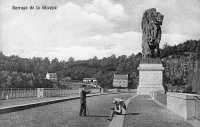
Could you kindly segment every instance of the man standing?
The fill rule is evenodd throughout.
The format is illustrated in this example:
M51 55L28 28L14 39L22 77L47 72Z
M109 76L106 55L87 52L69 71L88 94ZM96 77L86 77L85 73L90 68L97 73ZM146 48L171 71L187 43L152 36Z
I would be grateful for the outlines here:
M86 86L84 85L82 85L82 89L80 93L80 105L81 103L80 107L80 111L79 116L83 116L81 115L86 116L86 94L88 94L92 91L86 91Z

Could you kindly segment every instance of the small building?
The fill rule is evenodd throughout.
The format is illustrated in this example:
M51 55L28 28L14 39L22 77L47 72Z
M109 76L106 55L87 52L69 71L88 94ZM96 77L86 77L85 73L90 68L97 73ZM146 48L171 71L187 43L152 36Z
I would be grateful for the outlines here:
M128 87L128 74L126 75L122 75L114 74L113 83L113 87L125 87L123 88Z
M83 78L83 82L86 83L98 84L97 83L97 79L95 78Z
M57 82L57 74L55 73L47 73L46 75L46 79L47 79L53 82Z

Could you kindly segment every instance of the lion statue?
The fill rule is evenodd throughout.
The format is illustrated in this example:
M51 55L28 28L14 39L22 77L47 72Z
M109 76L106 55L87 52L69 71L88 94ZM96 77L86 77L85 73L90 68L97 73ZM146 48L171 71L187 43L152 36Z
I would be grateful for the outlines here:
M159 58L160 56L159 45L161 38L162 30L161 32L161 27L163 20L164 16L161 13L157 12L155 8L151 8L151 9L146 10L143 15L142 20L142 24L141 24L143 36L142 34L142 54L143 58Z

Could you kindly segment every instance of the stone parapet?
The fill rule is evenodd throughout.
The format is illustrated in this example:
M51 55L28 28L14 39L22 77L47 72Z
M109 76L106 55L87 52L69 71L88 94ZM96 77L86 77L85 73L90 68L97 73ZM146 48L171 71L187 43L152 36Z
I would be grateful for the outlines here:
M167 108L168 108L177 114L181 116L186 119L194 119L199 116L200 110L198 108L200 103L198 103L199 99L198 101L196 97L200 98L200 95L189 94L181 93L167 93ZM197 106L197 102L198 104Z
M187 94L183 93L169 92L167 94L163 93L160 91L152 91L151 90L150 95L154 101L155 100L163 104L169 109L178 115L188 120L192 120L196 119L196 120L200 121L200 95L194 94Z

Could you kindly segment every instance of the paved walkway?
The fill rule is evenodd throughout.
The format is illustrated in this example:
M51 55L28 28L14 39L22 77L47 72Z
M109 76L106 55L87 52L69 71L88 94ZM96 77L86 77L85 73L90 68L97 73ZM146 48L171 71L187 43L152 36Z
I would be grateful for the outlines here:
M80 95L78 94L70 94L72 95L61 97L54 97L38 98L20 99L10 100L0 101L0 115L3 114L22 110L36 107L50 104L66 101L72 100L80 98ZM116 92L111 92L107 93L94 93L87 95L89 97L101 95L112 94L116 94Z
M73 97L77 97L80 95L78 94L71 94L71 95L60 97L52 97L38 98L22 98L16 99L4 100L0 101L0 108L7 107L11 106L20 105L31 103L36 103L45 101L49 101L65 98Z
M146 127L192 127L192 125L191 125L185 121L182 117L179 116L167 109L162 107L153 101L150 97L151 96L139 95L138 96L131 100L130 104L129 102L128 108L126 114L124 118L123 127Z
M143 95L139 95L132 99L128 105L127 111L126 111L125 115L120 116L120 115L115 117L120 117L121 120L117 119L118 120L122 122L119 126L128 127L132 126L137 127L191 127L193 126L186 122L183 118L179 116L167 109L162 107L156 103L148 96ZM55 97L43 98L37 99L39 98L25 99L21 99L11 100L1 101L0 104L0 109L4 108L5 107L14 106L32 103L44 102L49 101L60 100L72 97L79 97L78 93L70 96L66 97ZM89 96L102 95L100 94L93 94Z

